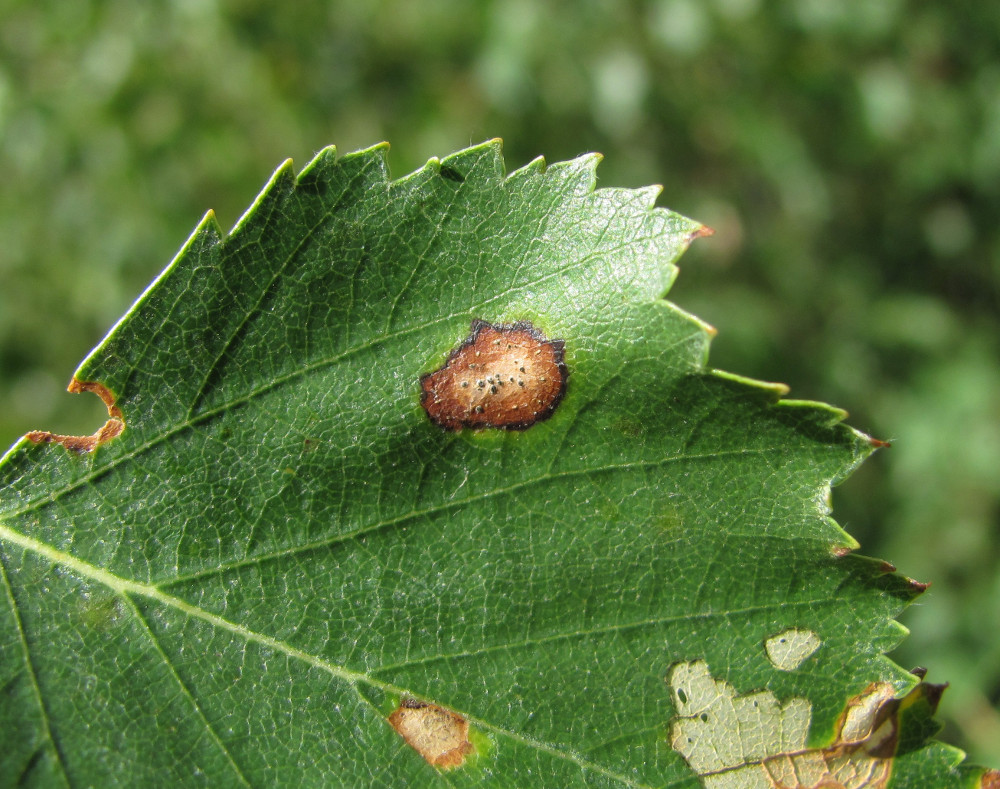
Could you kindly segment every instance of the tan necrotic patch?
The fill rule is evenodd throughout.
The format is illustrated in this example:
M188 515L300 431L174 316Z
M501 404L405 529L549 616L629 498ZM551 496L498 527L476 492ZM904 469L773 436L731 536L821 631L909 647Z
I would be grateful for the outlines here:
M441 769L448 769L461 766L467 757L474 749L468 738L469 724L463 717L439 706L412 699L403 699L397 709L389 716L388 721L404 740L430 764Z
M469 337L454 350L440 369L421 377L421 404L431 420L445 430L494 428L512 430L523 430L551 416L566 391L568 372L564 359L564 344L562 340L549 340L528 321L494 325L481 320L473 320Z

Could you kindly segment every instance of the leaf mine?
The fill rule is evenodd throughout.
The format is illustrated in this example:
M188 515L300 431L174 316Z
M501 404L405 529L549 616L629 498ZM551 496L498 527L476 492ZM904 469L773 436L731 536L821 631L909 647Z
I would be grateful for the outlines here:
M568 371L564 361L564 341L547 338L528 321L496 325L477 319L472 322L470 336L453 351L440 369L421 377L421 404L432 422L446 430L493 428L511 430L524 430L552 415L566 391Z
M899 737L899 710L924 698L935 708L943 686L920 683L904 699L895 699L895 688L888 682L873 682L860 694L848 700L836 725L834 742L823 748L806 748L812 706L805 698L791 698L781 703L769 689L739 696L729 682L712 676L706 663L701 660L675 665L667 679L679 714L671 721L670 744L702 778L707 789L880 789L888 784Z
M455 713L436 705L412 699L403 699L398 707L388 718L389 723L403 737L404 741L420 754L430 765L443 769L449 769L461 766L467 755L475 750L468 738L469 725L466 719Z

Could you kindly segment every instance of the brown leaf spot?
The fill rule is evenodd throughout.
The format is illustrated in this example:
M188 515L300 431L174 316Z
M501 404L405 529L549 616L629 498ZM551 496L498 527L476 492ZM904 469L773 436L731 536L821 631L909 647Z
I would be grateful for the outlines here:
M478 319L472 322L470 336L453 351L440 369L421 377L421 404L433 422L446 430L494 428L512 430L523 430L551 416L567 390L568 371L564 361L564 341L549 340L528 321L494 325Z
M986 771L982 776L980 785L982 789L1000 789L1000 770L991 769Z
M99 396L108 408L109 419L97 432L89 436L73 436L54 434L48 431L34 430L24 436L33 443L58 443L68 450L81 454L92 451L97 447L118 436L124 430L125 424L122 413L115 403L115 397L104 385L97 382L80 381L73 378L68 387L68 391L72 393L91 392Z
M436 705L412 699L403 699L397 709L389 716L388 721L410 746L416 750L432 766L444 769L459 767L464 763L466 755L475 750L468 738L469 728L468 721L459 715Z

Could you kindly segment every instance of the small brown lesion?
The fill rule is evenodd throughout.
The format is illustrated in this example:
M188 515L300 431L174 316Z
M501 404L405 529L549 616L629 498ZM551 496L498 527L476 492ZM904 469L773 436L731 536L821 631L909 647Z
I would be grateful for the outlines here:
M469 722L456 713L436 705L410 698L403 698L397 709L389 716L388 721L401 737L432 766L442 769L451 769L461 766L468 755L475 750L469 739Z
M493 428L511 430L523 430L551 416L567 390L568 370L565 363L565 346L562 340L549 340L528 321L496 325L477 319L472 322L470 336L454 349L442 367L421 377L421 405L434 423L446 430Z
M68 450L81 454L93 451L97 447L120 435L126 426L120 409L115 403L116 398L110 390L101 383L89 381L80 381L74 377L66 390L72 393L92 392L101 398L108 410L109 418L103 426L93 434L88 436L75 436L55 434L48 431L37 430L27 433L25 438L34 443L58 443Z

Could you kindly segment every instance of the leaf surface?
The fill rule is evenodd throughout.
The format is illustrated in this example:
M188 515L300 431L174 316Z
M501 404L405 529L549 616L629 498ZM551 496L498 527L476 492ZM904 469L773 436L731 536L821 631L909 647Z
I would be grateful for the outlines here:
M491 141L390 181L382 146L341 157L326 149L296 177L287 162L229 235L208 215L172 263L76 372L77 386L103 393L125 429L97 434L94 450L39 432L13 446L0 467L0 667L2 682L0 785L396 786L717 786L676 741L687 704L670 672L680 665L705 666L700 681L719 698L767 689L778 702L806 712L802 748L843 744L845 704L876 682L901 697L917 680L882 657L904 634L892 618L920 589L881 563L849 555L856 543L829 518L828 491L872 451L873 441L840 423L842 412L820 404L780 400L783 389L706 370L709 328L664 300L682 251L704 228L653 204L659 190L595 189L596 155L546 167L540 160L506 176L498 143ZM420 385L470 334L478 320L497 326L524 325L564 347L565 391L547 419L519 429L444 429L427 418ZM973 785L976 775L924 734L900 744L891 773L901 786L909 769L942 785ZM760 739L766 756L782 719L774 713L734 732L709 725L713 753L744 739L736 761L757 763L749 739ZM396 731L428 720L439 728L461 723L435 766Z

